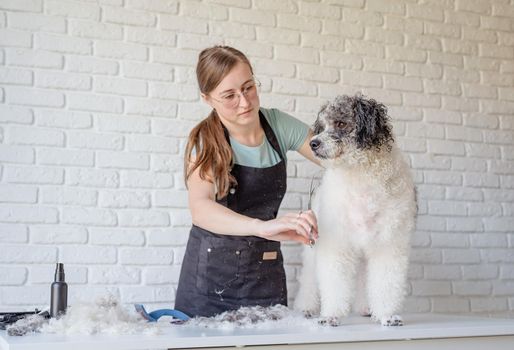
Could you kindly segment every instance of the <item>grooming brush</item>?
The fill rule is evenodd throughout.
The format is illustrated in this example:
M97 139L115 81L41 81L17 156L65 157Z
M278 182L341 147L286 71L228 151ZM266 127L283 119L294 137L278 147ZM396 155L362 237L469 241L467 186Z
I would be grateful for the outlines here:
M147 312L142 304L134 304L136 311L145 319L150 322L157 322L158 319L163 316L170 316L176 319L170 322L174 323L182 323L190 319L186 314L180 311L172 309L161 309L153 311L149 313Z

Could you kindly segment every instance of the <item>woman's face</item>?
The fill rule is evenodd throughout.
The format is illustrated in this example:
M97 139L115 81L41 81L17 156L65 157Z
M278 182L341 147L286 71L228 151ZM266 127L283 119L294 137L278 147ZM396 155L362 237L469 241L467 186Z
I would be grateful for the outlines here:
M201 95L210 106L216 110L221 120L227 128L245 126L252 126L258 119L258 115L260 104L256 83L249 66L245 63L239 62L223 79L216 88L207 95Z

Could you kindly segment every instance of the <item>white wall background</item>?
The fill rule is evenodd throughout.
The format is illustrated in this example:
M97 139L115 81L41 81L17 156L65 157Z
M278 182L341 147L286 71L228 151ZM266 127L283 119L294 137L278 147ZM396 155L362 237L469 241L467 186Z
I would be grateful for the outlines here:
M320 104L338 94L360 91L389 105L399 146L408 154L419 191L419 219L413 242L410 294L406 307L411 312L471 312L513 316L514 305L514 0L328 0L324 1L276 0L223 0L201 1L157 0L0 0L0 308L4 310L48 305L54 262L65 262L72 303L112 292L125 303L143 302L152 306L172 306L190 221L182 175L183 143L191 127L206 115L207 109L200 101L193 72L199 50L220 43L236 46L248 55L263 86L262 106L279 108L312 124ZM288 193L283 210L305 209L310 178L317 169L290 153ZM296 293L300 246L289 244L284 247L291 298Z

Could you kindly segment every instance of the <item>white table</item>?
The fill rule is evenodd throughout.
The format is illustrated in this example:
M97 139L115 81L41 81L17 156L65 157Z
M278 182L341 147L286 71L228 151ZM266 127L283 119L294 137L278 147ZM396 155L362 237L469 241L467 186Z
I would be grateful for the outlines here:
M405 326L388 328L371 323L368 318L350 317L343 326L337 327L312 326L293 329L279 328L270 330L256 329L237 329L229 330L185 327L177 325L165 325L160 335L131 335L115 336L103 335L81 336L62 336L50 334L33 334L20 337L9 337L4 330L0 332L0 350L125 350L148 349L209 348L225 349L244 346L247 350L254 349L361 349L412 349L421 350L425 349L450 350L460 349L473 350L489 350L514 349L514 319L496 319L453 316L437 314L413 314L404 316Z

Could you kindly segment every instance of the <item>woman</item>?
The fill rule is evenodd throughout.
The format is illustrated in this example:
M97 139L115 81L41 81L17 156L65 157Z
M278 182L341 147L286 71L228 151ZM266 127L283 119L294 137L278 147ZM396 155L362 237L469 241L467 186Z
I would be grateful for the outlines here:
M191 316L210 316L243 306L287 304L286 281L279 241L292 240L308 244L310 238L317 239L317 221L312 211L276 216L286 189L286 150L293 149L316 163L309 147L310 131L305 124L277 110L261 108L258 93L258 84L249 61L244 54L233 48L225 46L216 46L204 50L200 53L196 71L202 99L212 108L212 112L191 131L185 153L185 178L189 193L189 204L193 223L184 258L176 296L175 308Z

